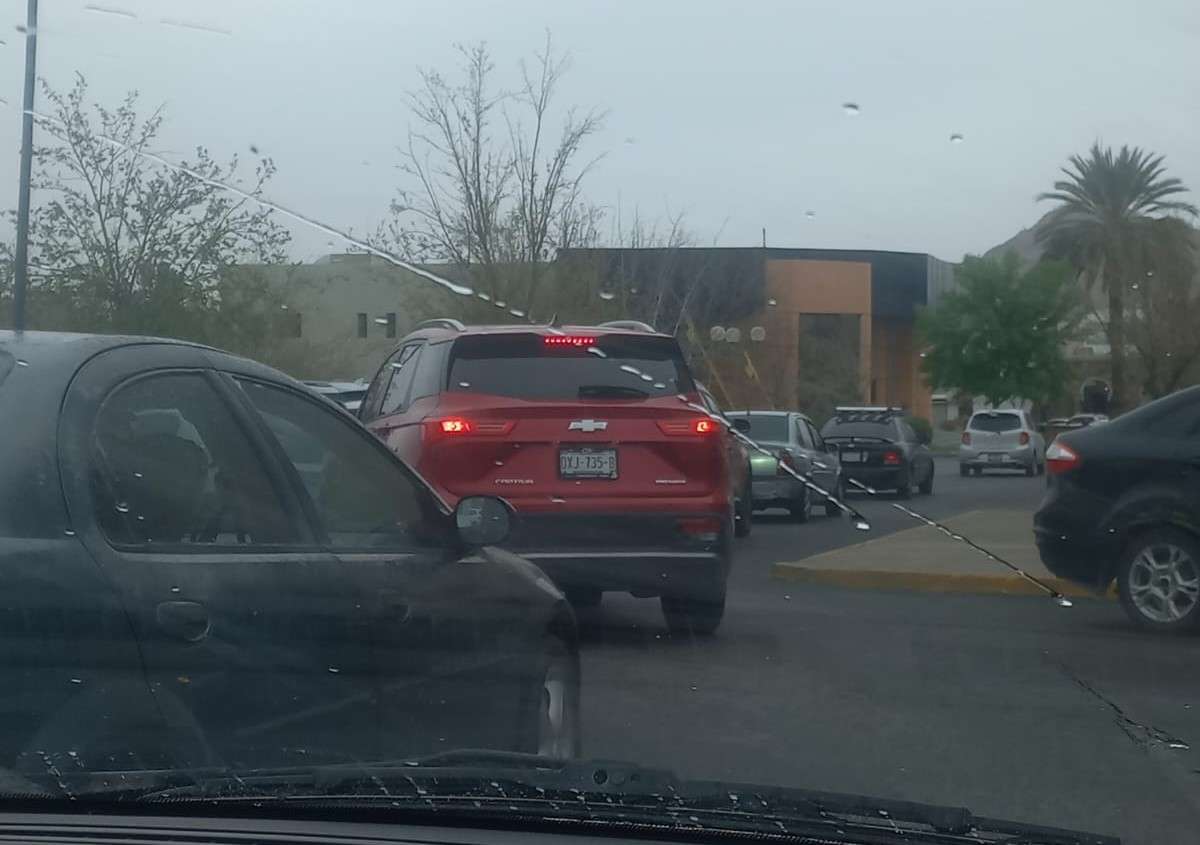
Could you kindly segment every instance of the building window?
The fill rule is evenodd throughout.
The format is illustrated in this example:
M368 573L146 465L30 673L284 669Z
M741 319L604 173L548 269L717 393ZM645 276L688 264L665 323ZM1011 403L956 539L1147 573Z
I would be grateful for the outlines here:
M389 338L396 338L396 312L389 312L385 315L386 337Z
M368 314L364 312L359 312L357 315L357 337L362 338L366 338L368 335Z

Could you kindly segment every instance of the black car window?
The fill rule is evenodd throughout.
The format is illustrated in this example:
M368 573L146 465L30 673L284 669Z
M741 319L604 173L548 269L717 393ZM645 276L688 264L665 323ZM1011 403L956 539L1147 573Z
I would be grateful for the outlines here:
M204 375L197 373L169 373L142 378L116 389L104 402L94 424L91 480L98 524L113 544L134 546L192 544L247 547L295 543L299 539L251 443L230 410Z
M789 422L787 416L780 414L751 413L739 415L748 420L750 427L749 436L753 439L766 442L785 443L789 442Z
M331 545L335 548L362 548L413 549L439 543L431 499L364 430L330 410L282 388L247 380L238 381L276 438L304 484Z
M384 393L379 411L380 415L388 415L404 409L417 367L420 344L410 344L402 348L398 356L390 365L390 380Z
M853 437L873 438L890 441L895 441L898 435L897 429L893 421L845 421L835 418L828 421L821 429L822 436L826 438Z

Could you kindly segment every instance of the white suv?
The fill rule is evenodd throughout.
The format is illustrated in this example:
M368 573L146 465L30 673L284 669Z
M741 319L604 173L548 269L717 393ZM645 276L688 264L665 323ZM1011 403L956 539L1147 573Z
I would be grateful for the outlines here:
M1045 440L1030 420L1028 412L1015 409L977 411L969 420L963 434L959 452L960 474L964 476L973 471L975 475L981 475L984 468L1023 469L1028 476L1043 473L1045 468Z

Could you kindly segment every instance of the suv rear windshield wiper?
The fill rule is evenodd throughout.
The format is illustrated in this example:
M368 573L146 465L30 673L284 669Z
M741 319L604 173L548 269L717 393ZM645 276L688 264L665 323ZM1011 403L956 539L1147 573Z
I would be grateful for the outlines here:
M240 806L253 806L255 813L315 813L362 820L364 811L388 812L394 820L455 824L519 823L567 832L594 833L607 827L630 836L661 836L664 825L678 834L711 841L713 833L821 838L826 841L921 842L955 843L1020 842L1109 845L1117 840L1085 833L977 817L967 809L857 795L739 783L680 779L669 771L616 761L559 760L526 754L466 749L427 757L377 764L345 764L277 770L181 770L126 774L119 790L98 788L101 783L113 783L112 773L65 773L58 786L70 789L80 810L108 802L128 808L129 801L194 805L198 812L230 813ZM89 781L98 789L81 788Z
M647 398L651 395L642 389L621 385L589 384L579 386L577 395L579 399L602 398Z

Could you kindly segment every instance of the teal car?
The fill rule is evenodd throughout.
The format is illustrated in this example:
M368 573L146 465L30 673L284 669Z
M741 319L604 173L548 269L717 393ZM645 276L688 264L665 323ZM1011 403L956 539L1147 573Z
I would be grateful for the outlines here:
M841 512L837 505L810 488L786 468L809 477L817 485L840 499L844 496L845 484L836 450L831 453L810 418L801 412L744 410L728 413L729 419L743 419L750 425L746 435L773 453L751 452L750 457L752 501L754 509L787 508L798 523L806 521L816 507L823 507L827 516L837 516Z

